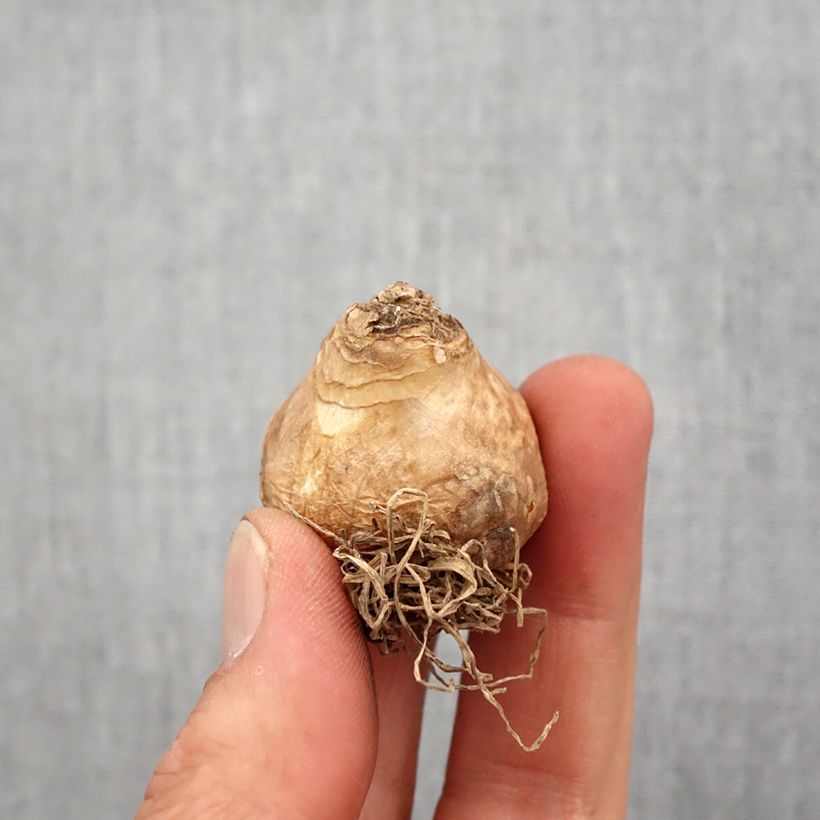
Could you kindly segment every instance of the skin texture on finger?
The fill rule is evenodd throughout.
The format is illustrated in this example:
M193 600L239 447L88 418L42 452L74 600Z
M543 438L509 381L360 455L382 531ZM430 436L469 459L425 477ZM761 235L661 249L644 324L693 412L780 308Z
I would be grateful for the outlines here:
M398 820L409 817L411 813L415 785L418 748L425 690L414 680L412 655L402 652L387 656L380 655L377 645L370 644L369 648L376 688L379 726L378 752L374 774L361 815L362 820Z
M507 733L496 712L474 693L463 693L460 698L444 791L437 818L622 818L626 810L640 578L641 542L647 458L653 423L651 399L642 381L627 367L600 357L573 357L550 364L530 377L522 388L539 434L550 494L550 508L544 524L524 549L523 557L534 573L524 604L547 608L549 619L534 680L515 682L500 699L510 720L526 742L537 736L555 709L561 717L543 747L529 754L521 750ZM499 674L521 669L532 648L533 630L517 630L511 619L497 636L476 636L473 641L481 667Z
M157 767L137 817L220 817L356 818L360 812L375 765L377 726L373 680L366 648L357 617L340 585L338 565L325 544L306 525L279 511L261 508L246 515L269 545L269 566L265 610L260 626L244 653L210 677L200 700L176 740Z

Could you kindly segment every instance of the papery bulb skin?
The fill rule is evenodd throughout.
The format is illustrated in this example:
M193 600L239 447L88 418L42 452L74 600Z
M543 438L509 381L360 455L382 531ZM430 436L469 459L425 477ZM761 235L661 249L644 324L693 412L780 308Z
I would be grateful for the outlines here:
M428 515L459 544L474 539L501 545L492 553L491 562L502 564L511 554L502 535L514 527L522 544L540 525L547 512L547 488L536 432L523 398L494 368L482 359L462 325L454 318L440 312L429 294L399 281L366 303L353 304L324 340L311 370L271 419L265 438L260 479L263 504L291 510L342 539L373 528L374 505L383 505L393 492L404 487L423 491L429 498Z

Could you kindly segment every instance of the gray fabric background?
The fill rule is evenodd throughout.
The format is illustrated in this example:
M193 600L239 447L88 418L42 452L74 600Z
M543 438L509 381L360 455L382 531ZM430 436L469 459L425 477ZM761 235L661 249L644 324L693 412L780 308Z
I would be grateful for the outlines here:
M820 559L818 555L820 452L820 7L815 0L552 2L147 2L0 0L0 538L0 708L0 816L14 818L129 816L161 751L171 740L216 661L222 563L229 532L245 508L255 503L258 450L268 416L306 370L324 333L348 303L403 277L433 291L469 327L486 356L516 381L545 360L575 351L596 351L625 359L644 375L655 394L657 427L651 468L631 805L634 818L816 818L820 809ZM432 816L453 702L442 695L428 701L416 817Z

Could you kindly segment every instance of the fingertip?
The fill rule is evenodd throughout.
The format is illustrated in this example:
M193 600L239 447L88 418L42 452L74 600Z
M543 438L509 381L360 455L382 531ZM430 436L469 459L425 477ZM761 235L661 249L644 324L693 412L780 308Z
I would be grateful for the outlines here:
M535 372L522 387L539 436L550 496L548 517L534 539L537 549L528 549L528 559L542 574L552 609L591 615L620 613L631 607L640 578L641 540L647 459L653 424L652 398L644 381L633 369L615 360L599 356L572 356L552 363Z
M646 453L653 433L654 425L654 405L650 389L644 379L631 367L617 360L603 356L586 354L566 357L543 366L528 377L521 387L521 392L529 406L541 440L551 435L560 419L560 430L574 419L584 423L587 433L601 433L599 437L612 443L621 443L629 452Z
M280 633L290 632L296 640L310 646L313 655L323 654L326 667L343 676L359 678L364 674L369 684L372 676L357 614L344 591L339 564L333 556L331 547L307 524L289 513L275 508L259 507L245 513L244 518L256 528L269 547L268 602L276 621L269 625Z
M290 561L305 562L317 562L329 566L334 566L331 551L315 530L292 514L279 509L267 507L256 507L245 512L242 519L249 521L266 541L272 551L279 549L282 544L298 544L298 549L291 550Z
M330 793L335 791L344 805L360 806L374 767L378 727L372 671L358 616L344 591L340 569L329 545L308 525L287 512L270 508L253 508L243 516L268 545L266 607L259 627L247 647L230 668L233 696L225 699L227 715L237 716L237 699L252 699L255 703L255 728L244 733L256 738L257 759L263 759L272 745L287 742L290 774L294 783L311 783L317 765L325 771ZM312 795L307 802L323 803L330 796ZM324 816L321 811L310 816Z
M170 751L164 756L148 789L142 815L151 817L154 806L182 806L192 816L221 816L230 808L236 816L358 816L374 771L377 739L377 720L370 664L356 614L344 594L339 569L329 547L308 526L287 513L270 509L251 509L236 528L228 551L223 618L228 617L229 645L238 647L212 677ZM322 773L323 789L315 789L317 771ZM252 634L247 645L243 639L247 628Z

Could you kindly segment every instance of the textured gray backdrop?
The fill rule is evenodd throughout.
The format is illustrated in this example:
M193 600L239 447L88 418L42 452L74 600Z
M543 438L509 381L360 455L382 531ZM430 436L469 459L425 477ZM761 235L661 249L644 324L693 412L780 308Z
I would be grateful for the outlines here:
M428 288L463 319L488 357L516 381L546 359L587 349L620 357L642 372L656 396L657 430L652 459L631 806L634 818L816 818L820 809L820 560L817 549L820 514L820 7L815 0L527 2L149 2L0 0L0 512L2 547L0 582L0 816L11 818L105 818L131 814L162 747L169 743L216 661L222 561L229 533L244 509L255 502L258 449L267 418L308 366L322 335L345 306L402 277ZM452 702L443 695L428 703L416 816L432 816Z

